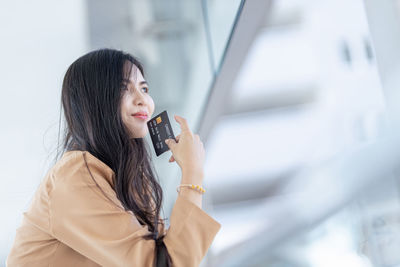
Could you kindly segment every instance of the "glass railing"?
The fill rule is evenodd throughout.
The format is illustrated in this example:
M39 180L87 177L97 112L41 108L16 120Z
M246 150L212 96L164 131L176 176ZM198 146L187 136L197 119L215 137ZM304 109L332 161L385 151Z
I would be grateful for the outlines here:
M241 7L244 1L237 0L231 1L189 0L191 1L129 1L117 7L112 3L93 1L88 1L90 42L92 49L105 46L120 47L138 57L144 65L146 79L149 84L149 92L155 103L154 116L167 109L175 136L180 133L180 127L172 115L178 114L186 118L193 131L197 132L213 83L236 20L239 15ZM180 170L178 165L167 163L171 153L165 153L158 157L152 154L158 174L163 174L160 183L165 189L164 210L167 215L171 209L176 197L175 187L180 181ZM146 136L147 142L151 144L150 136Z

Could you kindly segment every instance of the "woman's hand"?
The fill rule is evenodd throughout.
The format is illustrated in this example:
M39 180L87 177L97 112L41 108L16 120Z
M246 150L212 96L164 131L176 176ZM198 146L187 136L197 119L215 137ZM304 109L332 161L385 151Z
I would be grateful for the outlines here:
M174 157L172 154L169 160L170 163L175 161ZM179 143L180 136L181 135L179 135L175 137L177 143L178 141Z
M176 121L180 124L181 129L181 133L176 137L176 141L172 139L167 139L166 143L173 154L169 160L171 162L176 161L180 167L183 173L189 177L195 177L197 176L203 178L203 174L205 153L204 147L202 142L198 134L193 134L188 125L186 119L180 116L176 115L174 117ZM202 181L188 181L186 182L200 183L200 185Z

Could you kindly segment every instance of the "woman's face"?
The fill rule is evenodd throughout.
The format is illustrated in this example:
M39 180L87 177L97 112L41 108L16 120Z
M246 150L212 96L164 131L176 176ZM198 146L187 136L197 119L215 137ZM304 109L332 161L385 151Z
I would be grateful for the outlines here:
M121 103L121 114L123 122L130 131L131 133L131 138L144 138L148 131L147 124L151 117L154 111L154 103L152 98L149 94L148 90L148 86L142 75L141 71L133 64L130 63L125 65L126 68L132 67L130 74L129 81L124 79L123 86L122 96ZM143 117L134 116L134 114L139 112L147 114L147 116Z

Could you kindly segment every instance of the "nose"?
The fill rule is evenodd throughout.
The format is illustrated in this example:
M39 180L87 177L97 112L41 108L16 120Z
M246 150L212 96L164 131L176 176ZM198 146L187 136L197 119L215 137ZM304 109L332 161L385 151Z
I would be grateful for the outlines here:
M135 94L133 100L134 98L134 104L137 105L144 105L148 104L146 102L145 96L144 98L144 93L142 93L138 90L135 90Z

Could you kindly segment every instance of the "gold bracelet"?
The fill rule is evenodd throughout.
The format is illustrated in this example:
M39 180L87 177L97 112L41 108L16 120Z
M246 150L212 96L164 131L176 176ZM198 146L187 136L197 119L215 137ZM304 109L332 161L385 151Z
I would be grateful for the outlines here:
M202 194L203 194L207 191L201 186L192 184L181 184L177 187L177 191L179 194L180 190L180 187L188 187L192 189L194 189L198 191Z

